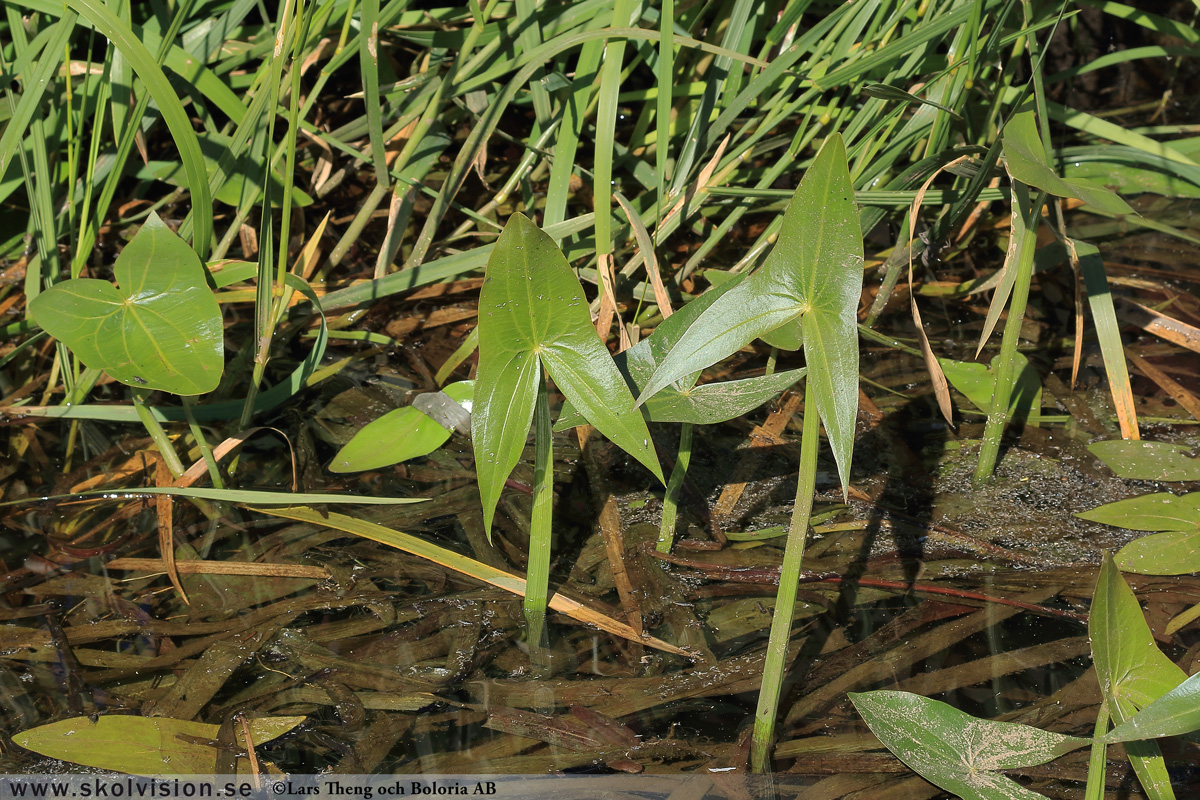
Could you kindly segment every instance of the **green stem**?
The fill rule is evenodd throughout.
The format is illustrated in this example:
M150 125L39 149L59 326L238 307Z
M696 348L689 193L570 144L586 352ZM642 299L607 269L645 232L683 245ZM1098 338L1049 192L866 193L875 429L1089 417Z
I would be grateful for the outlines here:
M1037 229L1040 218L1040 210L1046 198L1046 192L1039 192L1032 206L1028 202L1028 187L1014 181L1013 216L1020 214L1024 219L1023 230L1013 234L1020 237L1015 258L1017 271L1007 318L1004 329L996 370L992 401L985 427L984 437L974 477L977 484L990 480L994 471L1002 439L1008 420L1015 367L1015 358L1028 299L1033 269Z
M167 434L145 404L146 391L134 389L132 393L135 410L141 422L157 446L161 456L164 462L174 477L178 478L184 474L185 469Z
M196 441L204 459L214 488L220 489L224 488L223 482L220 475L220 469L202 430L197 421L193 412L193 401L191 397L181 396L181 398L191 433Z
M677 507L680 490L690 462L692 443L693 423L681 422L679 448L676 462L669 478L664 497L663 511L659 537L656 548L658 552L666 553L670 551L672 545L677 515Z
M819 415L811 381L806 381L800 464L795 502L783 560L764 666L764 672L752 734L750 764L752 772L765 773L770 765L770 752L786 666L787 651L815 489L819 435Z
M1100 739L1108 730L1110 718L1106 703L1101 703L1094 729L1088 768L1088 773L1085 794L1085 800L1103 800L1105 793L1105 778L1106 746Z
M553 490L553 447L548 388L544 371L540 378L534 416L535 436L534 489L530 528L524 613L528 632L528 642L536 673L544 655L545 633L545 615L547 605L552 532Z

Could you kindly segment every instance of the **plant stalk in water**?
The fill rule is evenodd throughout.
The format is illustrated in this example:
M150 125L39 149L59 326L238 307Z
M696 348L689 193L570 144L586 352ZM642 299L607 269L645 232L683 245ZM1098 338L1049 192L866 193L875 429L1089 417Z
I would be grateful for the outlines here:
M1017 347L1028 301L1036 247L1037 227L1040 221L1040 210L1046 198L1046 192L1038 192L1032 206L1028 201L1028 187L1014 181L1014 214L1021 214L1024 220L1015 259L1017 269L1009 311L1002 338L999 358L997 362L992 402L986 422L983 442L974 476L975 483L987 482L992 476L998 456L1002 438L1009 418L1009 406L1012 393Z
M545 616L547 604L552 536L553 488L553 434L547 380L543 369L539 381L534 412L535 441L533 502L531 516L525 599L523 607L532 662L536 672L545 670Z
M787 651L815 490L819 436L819 416L811 381L806 381L800 464L795 501L783 560L764 665L763 676L752 734L750 763L752 771L761 773L769 769L771 746L787 662Z
M671 549L677 517L678 501L681 487L689 467L692 444L693 423L683 422L680 427L680 439L677 459L665 490L662 517L659 536L656 547L658 552L666 553Z

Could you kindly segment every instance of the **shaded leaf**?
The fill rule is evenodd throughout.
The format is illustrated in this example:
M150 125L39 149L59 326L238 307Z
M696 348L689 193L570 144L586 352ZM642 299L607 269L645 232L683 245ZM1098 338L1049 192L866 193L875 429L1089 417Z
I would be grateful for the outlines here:
M856 314L862 283L862 239L841 135L830 135L805 174L784 215L777 243L761 268L714 303L692 324L660 365L638 399L640 405L673 382L712 365L750 342L800 318L805 356L819 412L835 456L843 486L848 481L858 394L858 341Z
M69 347L87 366L104 370L115 379L131 386L186 395L202 394L215 388L223 370L223 328L217 300L207 285L204 268L195 253L153 212L132 240L124 248L113 266L118 287L104 280L79 278L63 281L38 295L30 304L30 311L37 324Z
M998 360L998 355L990 365L946 359L937 359L949 383L985 414L990 410L995 382L995 366ZM1014 372L1016 376L1013 390L1010 395L1009 410L1010 417L1034 420L1040 418L1041 395L1041 382L1037 372L1023 354L1016 353L1014 357Z
M1191 449L1186 446L1168 443L1133 440L1111 440L1094 443L1088 446L1089 451L1104 462L1119 477L1129 479L1179 481L1200 480L1200 460L1183 455Z
M1002 134L1004 153L1009 173L1014 179L1060 197L1072 197L1107 213L1124 215L1135 213L1124 200L1101 185L1081 178L1065 179L1059 176L1049 164L1033 112L1029 111L1014 115L1005 126Z
M96 718L79 717L62 720L16 734L12 739L20 746L49 757L106 770L141 775L176 774L213 774L216 770L218 751L215 741L221 727L217 725L169 718L111 714ZM260 718L250 720L251 735L257 745L278 737L303 722L304 716ZM239 746L245 746L242 732L237 730Z
M1042 800L1042 795L1024 788L997 770L1040 765L1087 744L1087 740L1044 731L1016 723L990 721L970 716L942 702L905 692L893 691L875 691L866 693L851 693L849 697L872 731L889 750L908 766L934 784L967 800Z
M421 411L412 405L390 411L359 430L334 458L328 467L331 471L340 473L375 469L429 454L450 440L451 432ZM443 392L470 412L472 405L474 381L462 381L445 386Z

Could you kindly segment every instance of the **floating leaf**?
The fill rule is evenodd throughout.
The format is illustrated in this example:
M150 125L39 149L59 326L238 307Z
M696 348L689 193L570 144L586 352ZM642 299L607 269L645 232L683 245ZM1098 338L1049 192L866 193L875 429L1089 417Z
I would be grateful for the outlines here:
M390 411L359 430L334 458L328 468L333 472L342 473L376 469L426 455L436 450L448 441L452 432L412 405ZM470 412L474 381L462 381L445 386L443 392Z
M835 456L843 486L848 484L858 393L858 347L856 313L861 292L863 254L861 233L841 135L830 135L805 174L784 215L778 240L762 268L717 300L687 330L660 365L638 398L639 405L677 380L712 365L753 341L799 319L802 328L804 352L817 406Z
M189 396L204 393L217 387L223 368L223 334L220 308L206 282L205 271L197 255L153 212L116 260L114 271L118 287L104 280L79 278L63 281L38 295L30 304L30 312L39 326L68 346L86 366L102 369L115 379L131 386Z
M96 718L78 717L58 721L16 734L12 739L20 746L48 757L111 771L141 775L184 774L212 775L216 769L218 753L217 739L220 729L218 725L168 718L110 714ZM254 745L259 745L290 731L306 719L301 716L257 718L249 720ZM239 746L246 747L240 726L236 733Z
M1139 538L1124 546L1114 557L1115 564L1124 572L1152 575L1184 575L1200 572L1200 532L1194 529L1186 532L1176 531L1156 534Z
M1179 496L1162 492L1110 503L1075 515L1083 519L1133 530L1170 532L1137 539L1123 547L1114 560L1121 570L1141 574L1166 575L1180 575L1200 571L1200 492Z
M872 731L894 755L930 782L967 800L1045 800L1041 795L1021 786L997 771L1043 764L1087 744L1088 740L1044 731L1020 724L985 720L970 716L942 702L905 692L893 691L875 691L866 693L851 693L849 697Z
M545 367L559 389L590 424L645 465L661 481L662 474L643 415L630 412L634 401L610 354L592 326L582 288L554 241L518 212L511 217L490 256L479 302L479 365L471 427L486 530L490 532L494 510L505 481L521 456L532 420L541 367Z
M1131 207L1115 193L1092 181L1078 178L1069 180L1059 176L1049 164L1033 112L1029 111L1014 115L1005 126L1002 134L1004 153L1009 173L1016 180L1060 197L1076 198L1093 207L1111 214L1126 215L1134 213Z
M1200 492L1179 496L1168 493L1156 493L1105 504L1089 511L1078 513L1074 516L1091 521L1141 531L1196 531L1200 526Z
M1139 480L1185 481L1200 480L1200 459L1191 458L1185 455L1191 448L1170 443L1133 440L1110 440L1090 444L1088 449L1108 466L1118 477Z

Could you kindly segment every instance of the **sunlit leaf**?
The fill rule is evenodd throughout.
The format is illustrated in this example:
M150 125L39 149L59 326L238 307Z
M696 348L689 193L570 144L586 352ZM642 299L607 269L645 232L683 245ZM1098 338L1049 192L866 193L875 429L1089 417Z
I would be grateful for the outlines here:
M1041 730L1020 724L985 720L970 716L942 702L909 693L896 691L875 691L866 693L851 693L849 697L872 731L893 754L928 781L967 800L1043 800L1043 796L1021 786L997 771L1042 764L1087 744L1087 740Z
M1105 735L1104 740L1108 742L1118 742L1181 735L1200 730L1200 673L1196 673L1157 699L1137 714Z
M1089 451L1104 462L1118 477L1139 480L1187 481L1200 480L1200 460L1183 455L1192 448L1171 443L1134 440L1111 440L1094 443L1088 446Z
M1188 676L1159 650L1135 596L1110 558L1106 553L1097 583L1088 624L1096 672L1109 712L1117 725L1127 722L1138 712L1182 683ZM1156 743L1150 741L1131 741L1126 744L1128 756L1143 788L1153 798L1173 797L1163 758Z
M62 720L15 734L12 739L20 746L49 757L106 770L139 775L182 774L213 774L217 766L219 725L161 717L109 714L97 718L77 717ZM284 734L304 721L304 716L258 718L249 720L254 743L258 745ZM239 746L246 746L239 729L237 735Z
M562 392L599 431L640 461L662 481L662 475L643 415L630 412L634 401L610 354L595 332L580 284L554 241L520 213L513 214L492 251L479 301L479 365L471 426L486 529L490 532L494 510L504 484L521 455L529 430L542 365Z
M131 386L186 395L202 394L217 387L223 368L223 333L220 308L206 282L204 269L197 255L153 212L116 260L114 271L117 287L105 280L80 278L63 281L38 295L30 304L30 313L39 325L70 348L86 366L105 370L111 377Z
M858 394L858 348L856 314L862 283L862 239L842 138L837 133L828 138L806 173L783 217L779 238L761 269L720 298L695 321L660 365L638 399L640 404L682 377L703 370L749 343L799 318L802 324L805 356L820 415L834 453L843 486L848 481Z
M441 447L451 437L451 432L418 409L410 405L389 412L360 429L334 458L328 468L333 472L351 472L376 469L426 455ZM469 411L472 407L473 381L461 381L446 386L442 391Z
M1200 531L1194 529L1190 531L1174 531L1141 537L1122 547L1114 558L1116 565L1124 572L1152 575L1185 575L1200 572Z
M649 399L643 406L650 420L656 422L687 422L695 424L714 424L738 417L754 409L801 379L805 373L804 368L765 376L694 386L700 373L693 373L668 386ZM740 281L726 281L687 304L661 323L650 336L616 356L615 362L635 395L647 384L657 367L700 314ZM555 427L560 431L581 424L584 420L571 403L566 403Z
M1200 526L1200 492L1179 496L1168 493L1156 493L1105 504L1089 511L1077 513L1077 517L1091 521L1141 531L1197 531Z
M1080 178L1068 180L1059 176L1049 164L1038 129L1034 113L1027 111L1015 115L1006 124L1002 133L1005 158L1009 172L1014 179L1057 196L1076 198L1093 207L1112 214L1130 214L1134 213L1127 203L1117 195L1099 184Z

